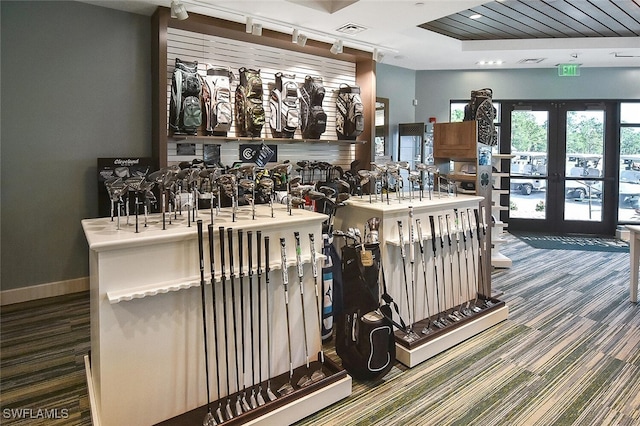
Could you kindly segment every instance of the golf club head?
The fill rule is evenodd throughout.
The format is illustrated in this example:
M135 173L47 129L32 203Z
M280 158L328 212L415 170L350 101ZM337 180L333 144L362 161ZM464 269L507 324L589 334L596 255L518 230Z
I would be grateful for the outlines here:
M336 205L343 205L344 202L350 198L350 195L347 193L339 193L336 197L335 201Z
M290 394L294 392L294 390L291 384L287 382L288 383L283 384L278 390L278 392L281 396L285 396Z
M319 369L314 371L311 376L311 381L315 383L325 378L326 376L324 372L323 373L322 368Z
M305 387L310 385L313 384L313 381L305 374L298 380L297 385L300 387Z
M209 410L206 415L203 421L203 426L215 426L218 424L217 423L214 418L212 413Z
M339 193L350 193L351 191L351 185L345 181L341 179L336 179L334 182L336 183L338 188L337 188Z
M318 188L318 191L322 192L327 197L334 197L336 194L336 190L333 188L326 186L320 186L322 187Z
M265 404L265 401L262 395L262 387L260 386L259 385L256 397L257 402L258 406L261 406Z
M415 166L416 170L421 171L427 171L428 166L426 164L422 163L416 163Z
M326 198L326 196L324 193L317 191L313 190L309 190L307 193L307 194L311 200L316 201L321 200Z
M267 396L270 402L271 401L275 401L277 398L277 397L272 391L270 387L268 386L266 390Z
M300 184L302 180L302 177L300 176L294 176L290 181L290 187L292 187L296 186Z
M254 180L242 178L244 179L240 179L238 183L239 187L245 190L253 190L255 186L255 182L253 181Z

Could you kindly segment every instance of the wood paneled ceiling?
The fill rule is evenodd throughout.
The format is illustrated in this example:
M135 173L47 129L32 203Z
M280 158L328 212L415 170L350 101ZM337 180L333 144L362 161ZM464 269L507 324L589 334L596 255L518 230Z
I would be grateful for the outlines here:
M419 25L422 28L463 41L482 40L605 37L640 37L640 0L497 0Z

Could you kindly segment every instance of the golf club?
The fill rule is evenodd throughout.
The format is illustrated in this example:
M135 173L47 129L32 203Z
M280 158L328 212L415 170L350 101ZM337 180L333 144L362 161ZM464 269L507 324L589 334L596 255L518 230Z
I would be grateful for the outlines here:
M428 284L426 266L425 254L423 236L422 231L421 222L419 218L415 219L417 232L418 236L418 240L420 251L421 261L423 272L423 276L425 292L425 302L427 318L427 326L423 328L422 333L427 335L431 330L431 318L429 305Z
M255 360L254 315L253 292L253 244L252 240L253 236L253 231L247 231L248 266L249 304L250 321L251 355L251 393L249 401L251 408L254 409L258 406L255 393Z
M277 399L276 395L272 391L270 387L271 379L271 340L270 336L271 324L271 318L269 298L270 270L270 262L269 258L270 248L270 243L269 236L265 236L264 240L265 252L265 275L266 297L267 323L267 364L268 372L267 391L266 389L268 400L273 401Z
M235 289L235 273L233 259L234 255L233 250L233 228L227 228L228 240L228 246L229 262L231 293L233 328L234 348L235 356L234 354L236 377L236 390L238 394L236 402L236 415L241 415L243 411L242 412L240 389L240 381L238 353L237 324Z
M208 227L209 252L210 262L212 294L212 308L213 318L214 340L216 352L216 368L217 390L218 406L216 410L216 414L217 418L220 423L224 422L222 415L220 402L221 398L220 383L220 371L219 367L220 361L217 329L218 329L217 309L215 285L215 272L214 249L214 231L213 224L209 224Z
M476 249L473 242L473 230L472 226L470 210L467 208L467 216L469 228L470 243L471 249L471 253L473 268L473 278L472 285L473 290L470 296L470 299L474 299L471 308L474 312L479 312L482 310L476 306L478 295L478 285L479 281L477 276L478 270L476 260ZM479 241L478 244L479 247Z
M412 300L413 304L412 309L414 322L417 321L416 314L416 294L415 271L415 243L414 220L414 216L413 207L409 205L409 252L410 270L411 278ZM413 327L413 324L410 325Z
M318 281L318 272L316 255L315 244L315 238L313 233L309 233L312 269L314 281L316 300L316 308L317 310L316 317L318 321L318 326L320 345L320 361L321 365L319 369L313 372L310 379L315 382L327 377L322 370L322 366L324 366L324 351L322 347L322 319L321 302Z
M286 318L288 351L289 357L289 382L282 385L278 392L282 395L288 395L294 391L292 384L293 372L292 350L291 345L291 333L289 311L288 282L288 274L286 254L286 242L285 238L280 238L281 260L282 278L284 290L285 312Z
M413 316L411 310L411 304L409 298L409 287L408 280L406 270L406 255L404 245L404 238L402 226L402 221L398 220L397 223L398 227L399 237L400 252L402 260L402 268L403 272L406 296L407 304L408 318L408 322L404 338L408 342L412 342L418 339L419 337L413 330Z
M439 288L438 278L437 257L437 253L436 238L434 217L430 215L429 217L431 232L431 237L433 253L434 274L435 280L436 297L437 307L438 312L437 315L437 319L432 323L437 327L441 329L445 327L448 324L446 320L442 318L442 311L440 303Z
M446 290L447 286L445 269L446 269L445 263L445 259L444 240L445 236L446 228L443 224L444 219L442 215L438 215L438 223L440 238L440 244L441 248L440 252L442 264L442 284L444 304L443 307L444 313L446 318L448 318L452 321L459 321L459 319L453 315L447 313L448 309L448 301L446 295Z
M452 305L454 308L456 304L457 306L457 301L455 297L454 284L454 277L453 244L453 238L452 229L450 225L450 221L451 217L449 213L446 213L445 216L446 230L448 238L449 248L450 272L451 282L452 301ZM460 321L463 317L458 310L452 309L452 313L448 317L453 317Z
M242 359L241 363L242 367L242 374L241 378L242 386L242 395L241 399L242 407L245 412L251 409L246 399L246 373L245 350L245 321L244 306L245 302L244 293L243 247L243 230L239 228L237 232L238 238L238 252L239 268L240 304L240 319L241 339L240 352Z
M300 288L300 292L302 311L304 344L306 363L307 373L309 370L309 356L305 309L304 296L304 267L301 255L302 253L300 239L300 235L298 231L294 232L297 271ZM298 386L303 387L313 383L305 373L297 382Z
M256 244L257 266L257 284L258 306L257 312L258 320L259 322L262 319L262 301L261 297L262 291L261 289L262 279L261 254L262 250L262 233L259 229L256 233ZM265 401L262 394L262 376L263 378L262 369L262 325L258 322L258 347L259 371L259 385L256 398L259 406L265 405Z
M231 410L229 397L230 395L229 362L229 355L228 334L226 331L228 330L227 321L227 308L226 285L225 258L225 237L224 232L225 228L221 226L219 229L220 249L221 265L221 274L223 305L223 323L225 346L225 357L226 375L227 399L225 408L225 412L228 420L234 417Z

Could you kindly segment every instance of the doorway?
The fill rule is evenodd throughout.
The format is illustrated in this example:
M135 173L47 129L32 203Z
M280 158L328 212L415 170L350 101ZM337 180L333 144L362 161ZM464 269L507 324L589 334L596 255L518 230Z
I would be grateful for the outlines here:
M570 233L613 235L615 228L615 202L613 182L618 172L616 165L617 152L611 117L615 108L607 103L571 102L540 102L534 103L502 102L501 152L508 152L512 154L509 199L509 230L531 231L563 234Z

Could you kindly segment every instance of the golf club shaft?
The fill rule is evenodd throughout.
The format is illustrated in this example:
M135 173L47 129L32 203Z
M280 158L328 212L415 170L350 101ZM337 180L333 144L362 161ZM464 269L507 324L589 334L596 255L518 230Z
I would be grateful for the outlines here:
M437 256L436 236L435 229L434 216L429 216L430 225L431 231L431 238L433 253L434 274L435 280L436 297L437 307L438 312L437 315L437 320L440 324L441 318L441 309L439 291L438 279Z
M304 343L306 362L307 368L309 368L309 355L307 338L306 315L305 311L304 294L304 284L303 280L304 276L304 267L301 256L302 251L301 250L300 235L298 231L295 231L294 234L295 241L296 259L296 263L297 269L300 288L300 292L302 311L304 338Z
M324 352L322 346L322 315L320 294L319 290L318 281L318 272L316 256L315 241L315 237L313 233L309 233L310 246L311 256L312 270L314 279L314 283L316 299L316 304L318 325L319 339L321 351L320 352L321 359L320 360L323 365L324 363Z
M235 274L233 258L234 258L233 247L233 228L227 228L228 242L229 265L230 274L231 294L233 326L234 351L235 355L234 354L236 377L236 391L240 393L240 382L238 353L237 320L235 290ZM236 411L239 415L241 410L238 410L238 402Z
M423 275L425 294L425 301L426 311L428 322L428 327L430 323L430 317L431 319L429 303L428 284L426 266L425 253L421 222L419 218L415 220L416 222L416 227L418 236L418 240L420 252L421 262L423 270Z
M292 348L291 347L291 335L289 314L288 281L288 274L286 252L286 242L285 238L280 238L281 258L281 262L282 278L284 290L284 294L286 322L287 330L289 359L290 373L290 382L293 375Z
M229 355L228 334L226 331L228 330L227 313L226 281L225 254L225 237L224 233L225 229L224 227L219 227L220 250L221 264L221 274L223 305L223 324L225 340L225 356L226 376L227 398L226 413L228 419L233 417L232 413L229 407L230 386L229 369Z
M210 262L211 278L212 300L212 310L214 337L214 341L216 353L216 372L217 394L218 401L221 397L220 386L220 373L219 366L220 362L217 330L218 326L216 298L215 283L215 273L214 238L214 229L213 224L209 224L208 227L209 254Z
M201 293L202 315L203 325L204 347L205 369L205 376L207 396L207 402L208 412L211 413L210 403L209 366L207 336L206 305L205 280L204 275L204 249L203 226L202 220L198 220L197 225L199 257L200 281Z
M413 318L411 310L411 304L409 298L409 287L408 280L406 270L406 255L404 245L404 239L402 221L397 221L399 236L400 253L402 260L402 266L405 288L406 294L408 317L408 321L407 330L409 333L412 329L413 323Z

